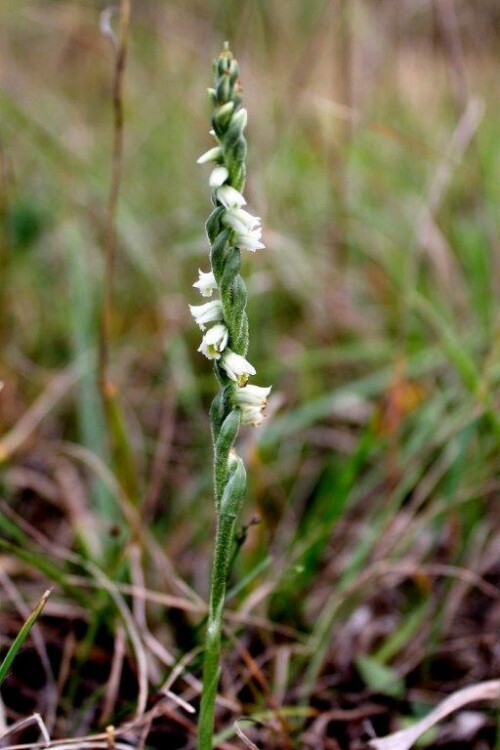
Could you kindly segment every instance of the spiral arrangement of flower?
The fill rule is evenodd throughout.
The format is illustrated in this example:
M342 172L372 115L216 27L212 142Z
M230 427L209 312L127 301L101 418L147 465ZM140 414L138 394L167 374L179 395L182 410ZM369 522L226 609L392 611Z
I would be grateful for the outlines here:
M199 271L199 278L193 285L205 299L218 296L203 304L190 306L191 313L204 334L198 350L213 362L220 389L213 401L210 412L214 449L214 479L217 526L208 617L198 744L199 750L207 750L212 747L215 702L220 656L222 620L227 576L234 533L246 486L246 472L242 461L233 448L241 424L261 425L271 388L248 384L249 378L256 374L255 367L246 359L249 342L246 287L240 272L242 251L254 252L264 248L261 239L262 232L260 219L242 208L247 204L242 192L245 186L247 145L244 133L247 122L247 110L243 108L238 65L226 43L214 66L214 87L208 90L213 106L211 134L218 144L202 155L197 163L211 163L213 167L209 178L214 208L205 225L210 247L210 271Z

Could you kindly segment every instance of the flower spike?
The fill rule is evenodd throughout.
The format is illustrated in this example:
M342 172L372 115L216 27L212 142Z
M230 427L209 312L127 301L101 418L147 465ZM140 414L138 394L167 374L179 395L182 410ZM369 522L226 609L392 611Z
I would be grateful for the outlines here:
M210 132L218 144L197 159L199 163L211 163L212 169L209 180L214 208L206 223L206 230L210 245L211 272L199 272L199 277L193 286L206 298L218 292L218 298L202 305L190 306L193 317L202 330L212 324L203 336L198 351L212 361L221 388L212 403L210 412L214 449L214 489L217 518L217 530L207 625L203 684L198 731L198 750L211 750L213 743L214 712L220 655L222 622L226 583L237 521L243 501L246 482L245 468L234 447L241 425L261 425L270 389L248 384L249 378L257 373L247 358L248 344L247 293L244 281L240 273L242 250L254 252L263 248L261 220L245 210L246 151L247 146L244 134L248 119L247 112L241 105L242 100L238 64L226 43L214 66L214 85L208 91L213 107Z

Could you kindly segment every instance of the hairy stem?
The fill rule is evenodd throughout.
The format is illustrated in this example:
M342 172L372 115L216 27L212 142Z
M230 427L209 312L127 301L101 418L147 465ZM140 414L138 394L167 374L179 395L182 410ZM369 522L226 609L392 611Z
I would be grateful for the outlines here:
M199 351L214 362L214 369L220 388L212 403L210 417L214 451L213 473L217 525L211 583L198 737L198 750L212 749L226 583L230 569L236 524L245 493L246 475L242 460L235 453L234 446L241 424L261 424L270 389L248 384L249 376L256 374L255 368L245 359L248 348L247 290L241 274L241 249L254 251L262 248L260 220L241 208L247 203L241 192L245 186L247 145L244 134L248 113L241 106L242 99L238 64L226 43L214 65L214 87L208 90L214 108L211 119L212 131L218 145L201 156L198 163L213 162L213 170L209 181L214 209L205 223L209 245L210 273L200 272L199 280L194 284L203 296L210 297L217 290L219 298L200 306L190 306L191 312L201 329L205 331L207 323L216 323L204 334Z
M217 519L217 527L211 583L211 588L206 636L203 676L203 687L198 730L198 750L211 750L214 724L215 708L219 671L224 604L231 552L236 523L244 497L246 478L245 470L241 459L235 458L233 466L228 472L229 476L221 501Z

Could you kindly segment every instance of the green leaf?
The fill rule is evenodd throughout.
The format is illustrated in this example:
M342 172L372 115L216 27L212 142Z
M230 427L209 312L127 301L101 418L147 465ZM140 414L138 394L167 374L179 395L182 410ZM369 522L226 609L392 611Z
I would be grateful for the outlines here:
M405 692L405 686L404 682L394 669L382 664L372 657L366 656L358 656L355 660L356 666L366 685L372 690L396 698L401 698Z
M425 601L412 611L404 618L401 624L386 640L377 652L375 660L379 663L383 664L391 659L403 649L428 615L430 608L430 601Z
M43 609L51 593L52 589L48 589L44 593L37 604L21 628L17 636L11 645L5 657L0 665L0 687L7 676L10 668L14 660L27 638L32 628Z

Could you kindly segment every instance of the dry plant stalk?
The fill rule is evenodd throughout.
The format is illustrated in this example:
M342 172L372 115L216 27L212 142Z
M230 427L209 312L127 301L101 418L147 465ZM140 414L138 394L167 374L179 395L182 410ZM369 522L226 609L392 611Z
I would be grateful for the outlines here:
M98 358L98 380L108 435L119 481L131 501L138 503L138 487L133 458L114 384L109 376L110 345L113 310L113 289L116 247L116 216L121 183L124 131L124 116L123 93L131 10L131 0L120 0L119 9L119 31L117 39L109 27L109 10L101 20L101 29L111 39L115 52L115 62L112 97L113 113L112 173L107 205L104 241L104 274L101 313Z
M424 718L407 729L399 731L380 739L371 740L368 745L375 750L409 750L423 734L451 713L473 702L485 700L500 702L500 680L494 680L476 684L460 690L449 696L444 700Z

